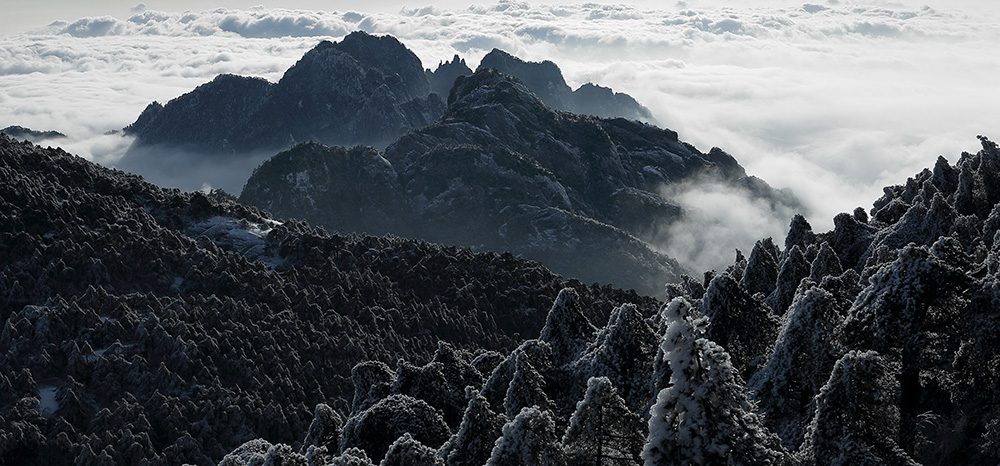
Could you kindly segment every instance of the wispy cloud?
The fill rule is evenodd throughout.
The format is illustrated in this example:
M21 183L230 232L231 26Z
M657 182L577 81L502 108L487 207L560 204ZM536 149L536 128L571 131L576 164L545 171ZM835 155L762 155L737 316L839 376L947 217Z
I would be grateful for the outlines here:
M273 81L321 38L337 39L356 29L397 36L430 67L458 53L473 65L494 46L529 60L551 59L561 66L571 86L593 81L629 93L652 110L656 119L702 150L718 145L737 157L750 172L778 187L790 187L803 199L815 229L829 228L834 214L872 203L885 184L901 182L942 154L954 162L961 150L975 150L975 134L996 134L1000 129L1000 89L993 83L1000 68L998 16L967 0L959 10L877 1L861 3L817 1L791 6L718 6L706 1L692 0L655 10L625 5L541 5L509 1L457 9L430 7L403 9L397 13L325 12L259 8L178 13L139 9L129 18L98 17L52 23L29 33L0 38L0 127L10 124L62 131L71 137L70 147L84 156L112 164L123 148L102 134L131 122L151 100L167 101L224 72L260 76Z

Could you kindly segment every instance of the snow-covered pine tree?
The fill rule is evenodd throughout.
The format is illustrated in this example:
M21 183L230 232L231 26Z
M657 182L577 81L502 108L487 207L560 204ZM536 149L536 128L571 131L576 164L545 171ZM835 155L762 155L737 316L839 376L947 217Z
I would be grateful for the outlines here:
M778 251L771 238L757 241L751 253L739 284L750 294L763 293L766 297L774 290L779 269L777 259Z
M845 466L867 464L916 465L897 444L900 418L898 408L899 384L895 376L896 370L883 358L873 351L850 351L838 360L828 379L817 396L815 413L806 430L802 445L795 455L796 459L805 465Z
M836 309L837 304L833 295L807 279L803 281L786 317L773 351L765 366L749 380L748 387L753 391L759 407L765 415L765 424L782 438L783 445L790 450L796 449L801 442L805 426L811 417L810 403L825 382L839 354L833 335L841 320Z
M554 418L550 411L532 407L524 407L516 416L503 426L502 435L496 442L486 466L550 466L566 464L560 445Z
M552 409L552 404L544 390L545 382L542 377L531 364L526 357L520 356L516 359L516 368L507 391L504 401L504 407L508 418L512 418L520 412L522 408L536 406L542 409Z
M652 373L649 383L649 387L651 395L646 402L644 412L648 413L650 409L656 402L656 395L669 386L672 373L670 366L670 356L665 352L663 344L658 344L657 352L653 362ZM674 298L660 309L655 319L658 326L663 328L659 335L665 335L669 326L674 319L676 315L683 315L703 325L707 323L706 319L696 320L697 311L685 298Z
M646 466L720 464L783 464L788 456L782 449L779 438L764 426L740 377L730 362L728 354L718 345L702 336L708 319L691 317L688 306L677 305L667 307L671 312L667 314L669 325L661 344L664 354L668 357L672 373L669 386L658 393L656 402L650 410L649 430L642 456Z
M466 386L481 387L484 382L483 376L480 371L460 356L453 346L444 340L438 342L438 347L434 354L431 362L441 364L441 370L446 380L451 391L460 398L464 397Z
M593 377L588 380L587 389L584 399L578 402L562 440L567 459L571 464L600 466L604 465L637 464L645 441L643 430L645 426L640 417L631 411L607 377Z
M601 329L578 361L574 363L576 371L590 377L601 376L608 377L625 399L631 402L635 411L644 407L652 396L649 387L649 375L656 353L658 339L635 305L627 304L615 308L612 312L607 325Z
M495 442L502 433L502 428L507 420L505 416L492 411L488 402L479 392L470 389L468 405L457 433L442 450L447 449L446 462L448 466L480 466L486 463L490 456Z
M433 361L428 363L422 367L415 366L404 360L400 359L397 364L396 379L392 389L393 393L408 395L427 402L432 406L442 411L445 421L451 426L457 425L461 418L463 410L463 397L462 392L453 391L444 374L444 364Z
M821 245L818 253L811 266L809 275L811 280L817 283L821 282L824 276L839 276L843 271L840 261L835 252L825 240Z
M437 456L436 450L428 447L416 440L408 432L393 442L379 466L444 466L443 460Z
M374 464L363 449L353 447L347 449L339 455L335 457L327 463L320 465L314 465L310 464L310 466L374 466Z
M308 452L309 447L325 447L328 454L332 455L339 451L339 437L342 429L343 421L338 413L326 404L321 403L316 406L313 420L309 427L307 434L299 452L304 454Z
M801 279L810 275L810 263L806 260L800 245L795 245L789 250L785 251L784 258L780 266L775 289L764 301L772 310L774 314L779 316L784 314L793 300L795 292Z
M284 444L272 445L264 456L261 466L308 466L308 461L306 457L293 451L292 447Z
M355 390L351 410L353 414L364 410L387 394L395 380L395 372L390 369L388 365L380 361L364 361L352 367L351 376Z
M799 246L803 252L815 241L815 235L812 230L811 226L805 218L800 214L795 214L790 222L789 231L785 239L785 249L786 255L795 246Z
M910 245L900 250L896 260L881 267L855 301L838 333L838 337L848 348L877 351L883 357L901 364L899 379L900 398L899 402L902 430L899 442L907 452L912 452L917 416L924 411L921 407L925 384L932 381L922 377L950 364L954 356L954 346L945 341L946 336L954 333L965 298L962 294L972 279L966 274L931 254L929 248Z
M723 347L731 357L733 366L737 368L742 377L748 378L762 365L777 335L779 322L768 307L746 291L729 274L721 274L712 279L699 305L700 312L712 322L707 332L707 338Z
M361 448L374 460L381 461L390 445L403 434L408 433L425 445L436 449L449 439L451 433L440 412L425 402L405 395L393 394L379 401L367 409L354 415L345 423L341 440L341 448L345 449L353 447Z
M578 293L573 288L565 288L560 291L549 312L545 324L540 333L539 340L548 343L552 349L552 360L554 365L559 366L566 364L574 360L582 349L597 330L585 316L580 306Z
M680 282L668 283L665 287L667 302L677 297L685 297L690 300L700 300L706 290L703 283L688 275L685 274L680 277Z
M524 342L494 368L492 372L483 385L481 393L489 402L491 406L503 406L511 380L517 368L517 359L526 358L536 370L545 370L551 367L551 347L546 343L536 339L523 341Z
M959 435L957 440L943 445L934 445L945 462L973 464L990 464L1000 462L1000 389L996 382L1000 377L1000 311L1000 282L995 275L986 279L982 286L969 297L970 304L962 312L962 340L953 360L954 374L950 382L951 399L955 405L957 413L954 424Z

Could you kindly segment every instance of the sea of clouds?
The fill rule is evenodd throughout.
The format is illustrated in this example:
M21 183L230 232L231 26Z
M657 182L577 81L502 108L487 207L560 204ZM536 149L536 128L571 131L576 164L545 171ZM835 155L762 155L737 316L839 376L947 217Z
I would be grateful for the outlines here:
M168 101L223 73L259 76L277 82L285 70L321 39L337 40L353 30L394 35L416 53L428 69L458 53L473 68L495 46L527 60L556 61L573 88L589 81L629 93L649 108L660 125L678 131L682 139L705 151L717 145L733 155L752 173L776 187L789 187L803 202L807 216L817 231L831 228L834 214L872 205L884 185L900 183L942 155L954 163L961 152L978 150L978 133L1000 139L1000 86L994 85L1000 68L998 15L969 1L956 10L949 1L932 6L877 1L831 1L810 3L771 2L768 6L714 6L697 0L656 9L637 6L596 4L546 5L509 1L459 8L403 8L395 13L368 13L361 11L312 11L262 8L170 12L135 9L130 17L91 17L54 22L25 33L0 36L0 127L16 124L38 130L58 130L70 138L51 143L97 162L113 166L132 141L110 133L131 123L151 100ZM714 251L747 250L756 238L771 235L780 241L788 225L787 212L762 212L730 193L703 187L682 192L671 191L674 199L709 222L692 223L674 237L706 238L698 231L715 226ZM679 240L664 248L695 268L721 267L732 253L691 254L692 246Z

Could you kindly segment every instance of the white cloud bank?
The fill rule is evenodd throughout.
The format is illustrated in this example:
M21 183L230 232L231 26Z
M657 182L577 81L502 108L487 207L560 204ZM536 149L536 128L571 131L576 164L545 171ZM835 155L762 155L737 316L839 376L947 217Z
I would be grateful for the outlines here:
M1000 67L998 15L976 2L929 7L886 2L815 1L804 3L768 2L766 6L715 6L706 1L691 0L657 10L633 6L595 4L541 5L508 1L453 10L434 7L403 9L399 13L329 12L257 8L174 13L144 9L125 19L107 16L55 22L29 33L0 37L0 127L13 123L39 130L58 130L71 136L66 149L103 163L114 163L129 142L103 134L131 123L151 100L167 101L222 73L261 76L273 81L321 38L337 39L357 29L397 36L430 67L457 53L473 65L494 46L529 60L551 59L560 65L572 86L591 81L629 93L652 110L657 120L703 150L718 145L735 156L749 171L777 187L790 187L810 209L809 218L817 230L829 229L834 214L872 204L884 185L900 183L942 155L954 162L962 150L975 151L977 133L1000 138L1000 88L994 84ZM787 228L788 218L769 221L769 230Z

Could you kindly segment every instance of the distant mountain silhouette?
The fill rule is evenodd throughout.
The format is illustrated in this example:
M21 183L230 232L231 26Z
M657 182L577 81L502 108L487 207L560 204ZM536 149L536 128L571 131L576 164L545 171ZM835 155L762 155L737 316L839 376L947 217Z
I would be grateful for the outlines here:
M124 132L137 138L125 158L143 157L143 150L152 147L174 147L193 152L213 154L239 154L283 150L301 142L312 141L330 145L364 144L384 148L407 132L433 123L444 111L444 101L457 77L473 73L457 55L451 62L442 62L436 71L424 70L418 57L392 36L376 36L360 31L349 34L339 42L324 41L308 52L275 84L259 78L222 75L165 104L152 102ZM574 94L566 85L557 67L551 63L527 63L495 49L480 64L520 78L549 105L556 109L638 119L651 120L650 112L625 94L614 94L608 89L589 84Z
M443 102L435 96L430 96L430 87L419 60L413 53L391 36L376 37L363 32L354 32L335 44L324 40L290 68L278 83L272 84L262 79L223 75L163 105L153 102L125 132L135 136L137 148L155 144L181 146L191 150L214 153L241 153L265 150L280 150L299 142L314 140L330 144L351 145L361 143L384 147L408 130L424 126L434 121L443 109Z
M4 133L13 138L35 142L51 139L59 139L68 137L64 134L57 131L37 131L29 128L13 125L2 129L0 129L0 133Z
M508 53L498 49L494 49L482 59L477 70L492 68L509 75L516 77L539 96L543 102L556 109L576 113L608 118L617 117L652 122L653 118L649 110L627 94L614 92L609 88L599 86L592 83L588 83L573 91L567 84L558 66L551 61L535 62L526 62Z

